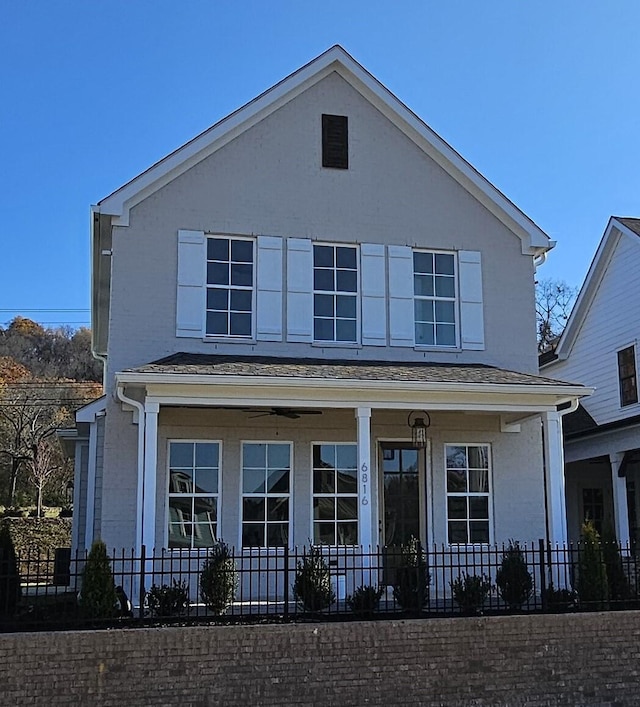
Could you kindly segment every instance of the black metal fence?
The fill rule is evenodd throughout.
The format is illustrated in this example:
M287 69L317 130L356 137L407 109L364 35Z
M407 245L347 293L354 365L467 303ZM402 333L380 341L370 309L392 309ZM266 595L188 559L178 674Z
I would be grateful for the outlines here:
M542 541L531 543L514 543L498 546L442 546L423 549L416 541L407 545L364 549L360 547L322 547L232 550L221 544L213 550L165 551L154 553L112 552L105 556L102 568L91 569L85 552L59 550L44 558L39 554L15 557L0 547L0 630L7 631L179 622L328 620L358 618L427 617L462 614L472 615L511 612L543 612L640 608L640 589L633 548L601 543L553 546Z

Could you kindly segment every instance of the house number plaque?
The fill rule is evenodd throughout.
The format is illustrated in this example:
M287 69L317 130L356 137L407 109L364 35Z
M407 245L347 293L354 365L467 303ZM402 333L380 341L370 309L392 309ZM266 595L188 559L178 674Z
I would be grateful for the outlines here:
M361 467L362 496L361 504L365 507L369 503L367 495L368 473L368 467L366 463L363 463Z

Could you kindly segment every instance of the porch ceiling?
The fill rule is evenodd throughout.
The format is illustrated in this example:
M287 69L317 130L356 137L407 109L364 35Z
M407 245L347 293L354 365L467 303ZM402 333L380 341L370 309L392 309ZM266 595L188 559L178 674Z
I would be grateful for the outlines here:
M506 412L532 412L556 409L560 405L591 393L589 388L548 378L482 365L312 359L293 359L258 356L232 356L179 353L141 367L122 371L116 375L117 383L122 386L143 388L148 399L167 405L217 405L352 408L358 406L388 409L424 408L446 410Z

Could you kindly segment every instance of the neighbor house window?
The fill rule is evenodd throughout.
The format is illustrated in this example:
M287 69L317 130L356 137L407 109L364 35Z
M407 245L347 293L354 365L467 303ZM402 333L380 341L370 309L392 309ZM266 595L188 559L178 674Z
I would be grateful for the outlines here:
M358 541L358 491L357 468L357 444L313 444L313 531L314 543L329 545L355 545Z
M638 394L636 372L635 346L631 346L619 351L618 352L618 369L620 392L620 398L621 406L627 406L638 402Z
M188 548L209 547L217 543L218 500L219 496L220 446L219 442L181 441L172 441L169 445L169 483L168 504L169 512L168 535L168 547L173 548Z
M332 115L322 114L322 166L327 168L348 169L348 120L347 116Z
M314 323L314 340L319 341L357 343L358 277L357 256L359 251L354 246L314 245L313 250Z
M413 255L414 277L414 302L415 344L421 346L455 347L457 343L456 324L456 262L454 253L414 251Z
M209 236L207 240L207 251L206 334L210 336L251 337L253 330L252 318L254 285L254 242L249 239L235 238L220 236Z
M448 537L448 542L452 544L461 543L488 543L490 538L490 449L488 445L461 445L445 445Z
M265 443L245 442L242 446L242 547L283 547L288 545L289 539L290 504L291 448L290 443Z

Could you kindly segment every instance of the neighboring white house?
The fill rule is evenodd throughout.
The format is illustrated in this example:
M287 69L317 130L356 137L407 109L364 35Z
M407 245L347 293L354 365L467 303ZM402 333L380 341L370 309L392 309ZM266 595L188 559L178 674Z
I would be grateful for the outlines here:
M640 509L640 405L638 393L638 341L640 334L640 219L611 217L563 334L554 352L542 358L541 370L546 374L579 381L595 388L595 393L581 404L579 410L565 418L566 501L570 540L578 540L583 520L591 518L600 529L609 524L621 542L638 541L638 516Z
M74 544L86 548L99 536L111 547L184 549L205 547L220 539L242 549L318 543L334 546L396 544L414 535L427 544L475 544L544 538L566 540L561 411L589 390L538 375L533 272L553 244L538 227L339 46L335 46L93 206L93 346L105 363L105 398L78 412L78 428L86 435L77 442ZM410 427L418 418L429 424L426 448L415 448Z

